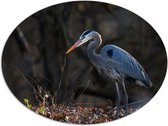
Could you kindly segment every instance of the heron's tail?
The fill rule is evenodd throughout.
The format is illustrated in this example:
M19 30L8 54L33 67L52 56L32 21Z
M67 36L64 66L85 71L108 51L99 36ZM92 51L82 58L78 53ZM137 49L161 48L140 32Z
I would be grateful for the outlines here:
M142 80L136 80L136 83L141 86L148 88L152 87L152 85L153 85L151 81L146 73L143 73L143 75L144 79Z
M152 87L153 84L152 83L147 74L145 72L145 80L142 82L146 85L144 86L148 88Z

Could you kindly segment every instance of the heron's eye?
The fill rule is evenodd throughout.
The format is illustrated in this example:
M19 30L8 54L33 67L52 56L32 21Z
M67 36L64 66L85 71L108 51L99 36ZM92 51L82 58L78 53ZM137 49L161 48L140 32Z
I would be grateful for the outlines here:
M84 39L86 37L81 35L80 38L80 39Z

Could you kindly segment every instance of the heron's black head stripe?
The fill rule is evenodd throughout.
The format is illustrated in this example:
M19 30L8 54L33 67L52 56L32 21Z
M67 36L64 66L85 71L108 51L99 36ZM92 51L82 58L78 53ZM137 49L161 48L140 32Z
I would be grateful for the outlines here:
M87 30L83 32L82 36L84 36L90 33L91 31L92 30Z
M111 57L113 56L113 50L109 50L107 51L106 52L109 57Z

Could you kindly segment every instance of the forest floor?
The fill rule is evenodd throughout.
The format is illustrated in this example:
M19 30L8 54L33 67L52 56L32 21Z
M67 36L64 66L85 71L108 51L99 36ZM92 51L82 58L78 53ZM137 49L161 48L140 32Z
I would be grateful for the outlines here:
M41 115L46 117L57 121L69 123L76 124L93 124L107 122L112 121L125 116L125 111L123 108L119 109L119 115L117 119L116 116L116 112L118 111L111 106L101 107L91 107L75 106L71 106L57 105L50 107L45 106L41 104L37 107L28 107L32 110ZM128 107L128 114L130 114L134 112L140 108L142 106L135 106L133 105Z

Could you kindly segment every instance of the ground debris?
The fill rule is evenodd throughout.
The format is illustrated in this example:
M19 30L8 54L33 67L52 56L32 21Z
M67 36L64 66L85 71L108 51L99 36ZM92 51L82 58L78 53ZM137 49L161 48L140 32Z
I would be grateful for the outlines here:
M93 107L75 106L69 106L59 105L48 107L44 105L40 105L37 107L32 107L31 109L37 113L48 118L58 121L70 123L75 124L93 124L107 122L112 121L116 119L116 109L112 109L114 108L110 106L102 107ZM128 113L130 114L139 109L140 108L136 106L129 106ZM118 118L124 117L125 115L125 111L122 107L120 110L119 108L119 116Z

